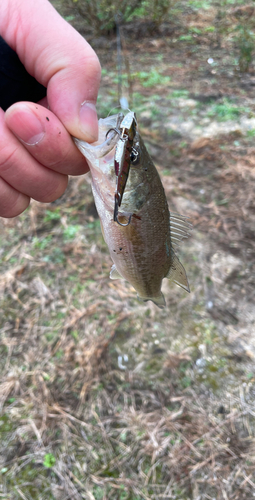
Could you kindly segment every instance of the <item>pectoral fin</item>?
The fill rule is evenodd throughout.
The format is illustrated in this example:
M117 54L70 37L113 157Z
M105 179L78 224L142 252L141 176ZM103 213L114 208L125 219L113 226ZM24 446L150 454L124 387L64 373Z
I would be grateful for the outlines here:
M114 280L115 279L123 279L123 278L119 272L118 271L115 265L113 265L110 272L110 279Z
M190 293L190 291L187 277L186 272L183 266L173 251L173 259L168 274L165 276L171 281L172 281L185 290Z

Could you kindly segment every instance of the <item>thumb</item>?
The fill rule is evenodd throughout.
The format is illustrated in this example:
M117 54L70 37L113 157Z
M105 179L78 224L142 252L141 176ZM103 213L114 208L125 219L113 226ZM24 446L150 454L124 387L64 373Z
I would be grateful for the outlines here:
M97 139L98 125L95 105L97 97L101 73L99 60L91 47L76 30L71 27L56 11L47 0L11 0L1 0L0 15L0 32L5 40L16 52L29 73L47 88L47 96L50 109L62 122L70 134L84 140L92 142Z

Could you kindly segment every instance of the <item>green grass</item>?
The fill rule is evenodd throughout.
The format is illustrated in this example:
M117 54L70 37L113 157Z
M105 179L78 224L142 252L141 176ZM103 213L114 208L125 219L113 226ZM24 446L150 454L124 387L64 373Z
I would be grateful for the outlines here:
M215 118L219 121L235 120L238 119L241 115L246 114L250 112L250 109L246 107L235 105L231 100L225 99L220 103L217 103L211 106L209 110L207 112L207 116L211 118Z
M252 138L254 138L255 136L255 129L250 129L249 131L248 129L246 133L247 137Z
M212 0L189 0L188 3L188 5L194 9L199 10L208 10L212 5Z
M44 222L48 222L54 220L59 220L61 218L61 214L60 207L59 207L54 210L47 210L45 211L45 215L43 219Z
M56 459L52 453L47 453L46 455L45 453L43 464L46 468L50 468L54 466L56 462Z
M145 88L154 87L158 85L164 85L168 84L171 80L170 76L165 76L155 69L153 69L149 72L143 71L135 73L134 76L135 77L140 80L142 84Z
M180 41L186 42L190 42L194 43L194 39L192 35L190 34L186 34L188 35L180 35L178 39Z
M171 92L168 97L169 99L182 98L188 98L189 96L189 91L184 89L176 89Z
M69 240L73 240L74 238L77 234L82 228L82 226L80 225L68 225L63 231L63 236L64 240L68 241Z
M43 237L39 237L35 236L32 241L33 246L35 249L44 250L48 247L49 247L52 241L53 236L51 234Z
M170 76L165 76L159 71L155 68L153 68L149 71L143 71L133 72L129 75L133 82L139 81L143 87L148 88L160 85L164 85L168 84L171 80ZM113 84L118 85L118 77L117 72L110 73L108 73L108 77L110 77ZM128 77L127 73L123 73L121 79L122 77L122 83L123 87L128 87Z

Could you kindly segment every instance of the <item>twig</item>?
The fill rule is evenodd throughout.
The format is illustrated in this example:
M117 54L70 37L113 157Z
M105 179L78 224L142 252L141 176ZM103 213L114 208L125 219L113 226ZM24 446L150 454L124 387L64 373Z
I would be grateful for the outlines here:
M27 498L23 493L18 487L15 487L16 490L19 494L23 500L29 500Z

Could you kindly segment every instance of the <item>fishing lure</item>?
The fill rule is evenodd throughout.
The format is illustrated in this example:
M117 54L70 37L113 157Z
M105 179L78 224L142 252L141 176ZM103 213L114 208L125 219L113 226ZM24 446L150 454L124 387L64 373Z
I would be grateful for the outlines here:
M131 160L134 164L134 160L138 157L138 153L133 146L134 139L136 132L137 123L135 113L129 112L124 118L122 114L118 115L120 123L117 123L117 127L114 129L110 129L109 132L113 130L120 136L116 147L114 161L116 180L116 189L114 199L114 219L119 225L126 226L130 224L132 214L129 215L128 223L124 224L121 223L118 218L118 211L121 203L128 177L130 168Z

